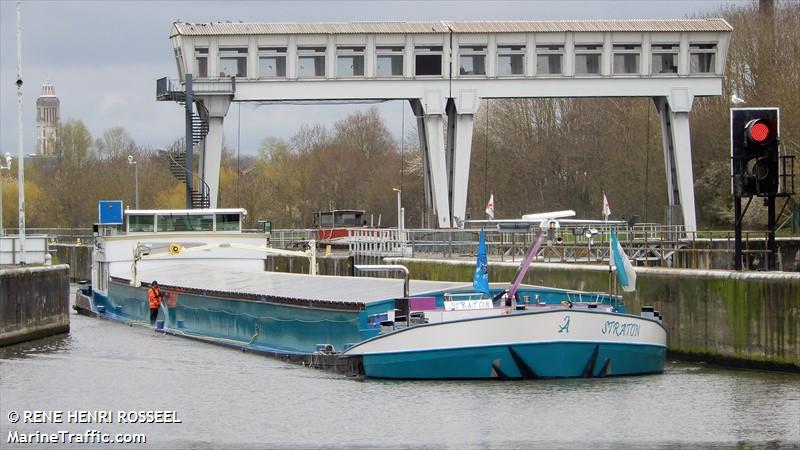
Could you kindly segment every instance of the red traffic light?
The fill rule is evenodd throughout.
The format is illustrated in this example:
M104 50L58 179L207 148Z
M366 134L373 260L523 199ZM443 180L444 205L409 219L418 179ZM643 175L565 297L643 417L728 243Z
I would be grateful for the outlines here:
M756 142L762 142L766 140L769 135L769 128L765 123L758 122L753 125L749 130L751 139L752 139Z
M753 119L746 124L745 129L748 140L756 144L765 145L770 143L775 139L776 135L775 125L770 121L763 119Z

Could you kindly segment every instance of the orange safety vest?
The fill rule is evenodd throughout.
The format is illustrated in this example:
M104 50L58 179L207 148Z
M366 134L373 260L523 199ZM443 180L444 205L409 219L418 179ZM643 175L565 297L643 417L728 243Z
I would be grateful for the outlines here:
M150 309L155 309L159 308L160 303L162 296L158 288L152 287L148 289L148 297L149 305Z

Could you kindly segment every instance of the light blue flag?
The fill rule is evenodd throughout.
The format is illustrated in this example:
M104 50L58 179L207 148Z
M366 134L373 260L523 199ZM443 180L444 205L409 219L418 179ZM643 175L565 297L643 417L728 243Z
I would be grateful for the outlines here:
M631 292L636 290L636 274L634 269L618 240L615 232L612 228L611 233L611 250L619 281L624 291Z
M473 282L473 288L477 291L489 296L492 294L489 289L488 266L487 251L485 241L485 233L483 229L480 231L480 235L476 263L475 267Z

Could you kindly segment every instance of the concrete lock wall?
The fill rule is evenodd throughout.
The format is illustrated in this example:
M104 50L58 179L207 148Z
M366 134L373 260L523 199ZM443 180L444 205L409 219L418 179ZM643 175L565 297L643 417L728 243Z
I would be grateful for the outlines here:
M92 245L72 244L50 244L50 250L53 264L68 264L70 269L69 277L71 281L87 280L91 280L92 249Z
M733 270L735 263L735 258L733 257L734 245L733 239L698 239L690 242L689 247L678 252L674 256L673 267L680 268ZM780 237L776 239L777 251L777 269L783 271L800 272L800 239L793 237ZM766 263L765 254L767 243L765 239L747 239L743 240L744 268L751 270L766 270Z
M15 268L0 270L0 346L7 345L69 331L69 265L57 265L55 266Z
M629 312L638 315L642 305L651 305L662 312L668 335L669 351L679 356L736 366L772 368L800 372L800 273L713 271L637 268L637 291L623 295ZM525 283L570 289L594 291L608 291L609 281L608 267L570 264L534 264L525 278ZM385 262L407 265L414 279L471 282L474 268L473 262L467 262L390 258ZM489 263L489 274L492 281L511 281L519 264L510 263Z
M265 270L273 272L281 272L309 274L309 262L308 258L291 256L273 255L268 255L265 260ZM318 273L322 275L353 276L353 258L349 256L317 256Z

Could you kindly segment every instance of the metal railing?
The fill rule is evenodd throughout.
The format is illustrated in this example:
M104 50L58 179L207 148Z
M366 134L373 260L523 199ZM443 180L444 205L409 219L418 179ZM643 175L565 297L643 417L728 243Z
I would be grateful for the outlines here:
M310 240L317 239L317 230L313 229L283 229L281 230L272 230L270 240L273 248L286 249L292 249L301 248Z
M192 90L194 94L233 94L236 90L236 82L235 77L220 77L218 78L205 78L192 80ZM174 100L171 96L185 92L185 86L181 80L164 77L156 80L156 98Z
M734 231L703 231L687 234L679 227L671 227L653 224L642 224L617 231L620 242L628 255L637 266L707 269L734 269ZM480 229L441 230L435 229L349 228L345 237L330 241L335 253L352 255L356 264L370 264L381 263L383 258L401 256L415 258L450 259L475 259ZM536 257L539 262L607 264L609 255L608 234L599 232L589 237L569 228L563 227L559 230L560 242L549 238ZM538 232L505 232L494 229L485 231L488 257L493 261L519 262L527 249L538 236ZM743 231L743 269L748 270L766 270L765 262L769 253L766 245L767 231ZM93 240L92 228L27 228L26 233L33 235L46 235L49 244L91 244ZM304 248L310 239L319 240L318 229L280 229L271 231L270 239L273 248L286 249ZM795 270L783 264L782 258L778 257L778 270ZM17 234L16 228L6 228L6 235ZM785 238L778 238L779 244Z
M92 228L29 228L25 228L26 235L46 235L49 244L92 244L93 240L93 232ZM5 235L14 235L18 234L18 229L14 228L5 228Z
M734 235L732 231L706 231L686 233L682 226L667 226L655 224L642 224L617 230L619 240L629 257L639 266L703 269L734 269ZM378 264L383 258L400 256L416 258L471 259L475 257L480 229L441 230L435 229L397 229L351 228L344 237L332 241L335 251L352 255L356 264ZM563 227L546 242L537 255L537 261L544 262L607 264L610 252L607 228ZM491 229L486 231L487 254L492 261L519 262L538 235L538 231L510 232ZM769 252L765 245L767 233L763 231L744 231L743 236L744 259L743 266L746 270L765 270L764 263ZM296 230L273 230L272 245L279 248L296 248L311 239L319 239L318 231L313 229ZM783 269L779 257L779 269Z

